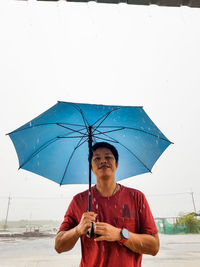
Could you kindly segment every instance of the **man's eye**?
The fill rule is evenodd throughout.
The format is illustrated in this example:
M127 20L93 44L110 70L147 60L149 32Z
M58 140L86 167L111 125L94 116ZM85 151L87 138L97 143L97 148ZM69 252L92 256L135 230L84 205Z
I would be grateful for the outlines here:
M110 156L109 156L105 158L107 159L105 160L112 160L114 158Z

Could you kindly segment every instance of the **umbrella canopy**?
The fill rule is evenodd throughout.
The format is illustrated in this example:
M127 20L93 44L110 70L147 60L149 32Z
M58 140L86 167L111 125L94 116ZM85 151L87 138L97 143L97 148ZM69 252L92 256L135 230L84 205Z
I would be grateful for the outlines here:
M150 5L152 4L162 6L177 7L184 6L200 8L200 0L67 0L65 1L72 2L85 2L94 1L100 3L111 3L113 4L124 3L138 5ZM36 0L39 1L60 1L58 0ZM26 0L24 1L29 1L27 0Z
M9 135L15 147L19 161L19 168L27 170L47 178L61 185L66 184L83 184L88 183L88 178L90 174L90 167L88 161L88 156L92 143L101 142L107 142L113 144L119 152L119 166L116 173L116 181L151 171L152 167L163 152L171 143L156 126L141 107L115 106L84 104L65 102L58 102L58 103L37 117L11 133ZM92 183L95 183L95 178L92 176Z

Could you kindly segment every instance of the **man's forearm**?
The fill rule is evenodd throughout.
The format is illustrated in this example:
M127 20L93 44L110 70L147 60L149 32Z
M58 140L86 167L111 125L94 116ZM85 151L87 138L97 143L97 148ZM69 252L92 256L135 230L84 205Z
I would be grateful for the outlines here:
M134 252L138 253L139 254L149 254L155 256L159 250L159 239L158 234L151 235L145 234L137 234L129 232L130 234L130 235L129 239L123 244L127 247Z
M153 235L147 234L138 234L130 232L129 233L129 237L127 241L125 241L124 245L131 250L136 253L141 254L145 254L156 255L159 249L159 239L158 234L151 234ZM121 229L111 225L107 223L100 222L96 222L98 223L95 223L95 233L99 236L95 238L95 241L99 242L100 241L107 241L111 242L115 241L119 242L121 238L120 231L121 233Z
M55 243L55 250L59 253L65 252L71 250L73 248L80 236L75 226L75 228L72 229L67 231L63 231L59 232L56 236Z

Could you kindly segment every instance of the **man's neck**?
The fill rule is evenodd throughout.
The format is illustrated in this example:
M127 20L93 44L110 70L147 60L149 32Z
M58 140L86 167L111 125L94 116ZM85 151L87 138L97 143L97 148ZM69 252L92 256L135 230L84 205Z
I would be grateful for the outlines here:
M105 181L99 180L101 181L97 181L96 188L97 191L103 196L107 197L111 196L118 191L118 186L115 181L116 180L111 180Z

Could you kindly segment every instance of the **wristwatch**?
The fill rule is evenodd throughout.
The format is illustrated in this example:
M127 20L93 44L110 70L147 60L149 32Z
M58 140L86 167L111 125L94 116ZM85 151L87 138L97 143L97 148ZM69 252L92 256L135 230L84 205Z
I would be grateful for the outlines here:
M127 229L123 228L122 228L120 233L121 239L118 241L122 244L126 243L124 242L127 241L129 238L129 231Z

